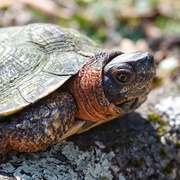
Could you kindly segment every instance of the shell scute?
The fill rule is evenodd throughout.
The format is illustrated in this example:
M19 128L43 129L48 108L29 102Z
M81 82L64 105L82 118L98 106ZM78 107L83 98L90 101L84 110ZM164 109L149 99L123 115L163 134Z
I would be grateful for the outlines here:
M76 74L90 56L99 51L100 49L95 43L75 30L63 28L59 26L48 24L41 24L32 24L25 26L5 28L0 29L0 108L0 117L12 114L33 103L46 96L57 89L67 81L72 75Z

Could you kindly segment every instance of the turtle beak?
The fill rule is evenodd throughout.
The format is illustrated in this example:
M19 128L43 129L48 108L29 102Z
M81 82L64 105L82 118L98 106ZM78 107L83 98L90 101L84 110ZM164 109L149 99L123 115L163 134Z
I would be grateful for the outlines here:
M129 110L131 110L135 109L135 108L138 103L138 96L137 98L129 99L130 100L126 99L128 100L123 100L115 104L117 107L125 109L123 108L125 108Z

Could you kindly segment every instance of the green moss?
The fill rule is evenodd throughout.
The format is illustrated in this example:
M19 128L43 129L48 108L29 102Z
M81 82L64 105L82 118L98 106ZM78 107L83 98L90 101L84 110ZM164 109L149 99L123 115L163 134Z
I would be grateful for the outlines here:
M158 131L160 133L166 133L168 131L164 128L166 127L161 126L157 128L156 127L156 131Z
M177 147L180 148L180 140L178 140L177 143Z
M175 164L173 160L171 160L162 170L163 173L170 174L174 168Z
M160 142L161 142L161 136L159 135L157 135L157 141Z
M168 154L167 149L166 151L165 147L162 147L160 150L160 155L162 158L166 158Z
M149 114L148 116L148 120L152 122L157 123L161 125L165 125L168 123L162 119L160 115L156 114Z
M159 125L158 126L156 129L157 132L162 133L166 133L167 131L165 126L168 122L163 120L160 115L156 114L149 114L148 116L148 120L154 123L155 124Z

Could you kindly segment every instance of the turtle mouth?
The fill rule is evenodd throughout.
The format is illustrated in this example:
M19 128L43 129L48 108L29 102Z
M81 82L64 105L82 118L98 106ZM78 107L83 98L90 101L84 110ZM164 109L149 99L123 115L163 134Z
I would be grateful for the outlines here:
M138 98L136 98L131 101L133 101L130 107L130 110L133 110L136 106L138 102Z
M116 107L122 108L127 107L125 108L130 107L127 109L131 110L135 109L136 105L137 107L138 102L138 98L130 98L122 100L114 105L118 106Z

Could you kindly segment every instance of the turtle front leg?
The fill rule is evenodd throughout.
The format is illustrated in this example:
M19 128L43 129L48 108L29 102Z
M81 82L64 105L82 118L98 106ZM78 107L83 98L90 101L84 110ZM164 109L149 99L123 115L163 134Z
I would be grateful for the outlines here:
M14 115L9 117L5 121L0 123L0 157L7 153L9 151L13 150L23 152L34 152L45 148L57 142L59 142L63 134L65 134L72 125L74 121L75 117L75 113L76 105L74 98L69 93L65 92L60 92L56 91L44 99L41 100L35 104Z

